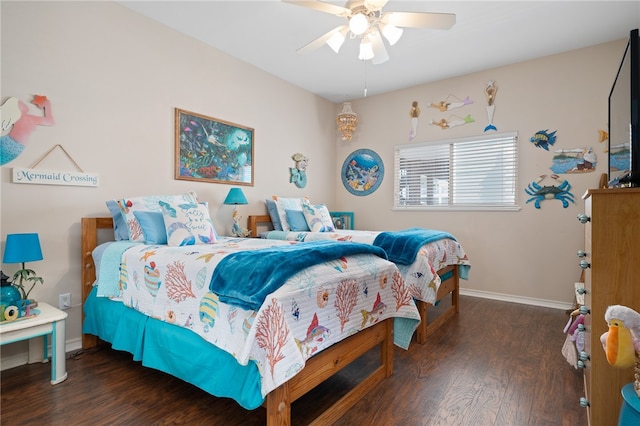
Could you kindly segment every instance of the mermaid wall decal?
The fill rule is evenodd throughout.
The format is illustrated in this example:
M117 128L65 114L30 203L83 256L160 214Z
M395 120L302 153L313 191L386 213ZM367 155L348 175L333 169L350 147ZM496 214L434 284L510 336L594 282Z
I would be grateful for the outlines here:
M493 123L493 119L495 108L495 98L497 93L498 87L494 81L491 80L487 82L485 89L485 94L487 101L487 112L489 124L484 128L484 132L491 130L497 131L496 127Z
M32 133L35 129L37 125L46 126L50 126L54 124L54 119L51 110L51 105L46 96L35 95L31 103L43 110L43 116L40 116L28 114L28 105L21 101L15 97L8 98L0 108L1 117L0 152L0 165L6 164L18 157L24 150Z

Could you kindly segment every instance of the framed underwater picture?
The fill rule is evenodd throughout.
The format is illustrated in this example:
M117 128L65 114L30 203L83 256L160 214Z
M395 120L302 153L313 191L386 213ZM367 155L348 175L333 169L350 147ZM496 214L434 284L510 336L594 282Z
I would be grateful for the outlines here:
M348 155L343 164L341 172L341 179L346 190L352 194L359 196L364 196L373 193L381 185L384 175L384 167L381 157L375 152L368 149L359 149Z
M175 113L175 179L227 184L253 186L254 182L253 171L254 147L254 129L233 123L176 108Z

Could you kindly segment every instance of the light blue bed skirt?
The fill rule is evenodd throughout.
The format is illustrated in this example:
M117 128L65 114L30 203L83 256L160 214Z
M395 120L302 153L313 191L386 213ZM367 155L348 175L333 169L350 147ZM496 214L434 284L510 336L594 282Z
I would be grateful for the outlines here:
M83 325L83 333L94 335L111 344L113 349L126 351L132 354L135 361L141 361L144 366L165 372L192 384L217 397L228 397L233 399L246 409L251 410L260 407L264 400L261 394L260 376L256 364L251 362L246 366L241 365L228 353L217 348L189 330L149 317L122 304L102 297L96 297L95 286L84 304L85 319Z

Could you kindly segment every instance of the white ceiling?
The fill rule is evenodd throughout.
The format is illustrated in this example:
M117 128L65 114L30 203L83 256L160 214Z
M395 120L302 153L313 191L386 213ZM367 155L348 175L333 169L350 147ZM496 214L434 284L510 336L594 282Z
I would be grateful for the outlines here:
M123 5L137 12L208 44L237 58L336 103L363 98L366 89L369 96L602 43L627 38L630 30L640 27L640 1L394 1L390 0L382 11L436 12L457 14L456 24L449 30L434 30L407 28L397 44L388 48L390 61L377 65L357 60L358 41L347 39L338 55L325 45L306 55L297 54L296 50L335 27L347 23L344 18L275 0L251 1L118 1ZM347 1L328 1L343 7Z

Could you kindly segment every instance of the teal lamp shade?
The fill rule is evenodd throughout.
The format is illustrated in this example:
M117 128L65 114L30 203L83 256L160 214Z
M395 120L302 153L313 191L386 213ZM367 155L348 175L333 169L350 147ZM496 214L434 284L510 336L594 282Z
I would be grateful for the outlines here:
M249 204L241 188L231 188L228 194L223 203L223 204L228 205Z
M24 233L22 234L8 234L6 241L3 259L3 263L22 263L42 260L43 258L38 233Z

